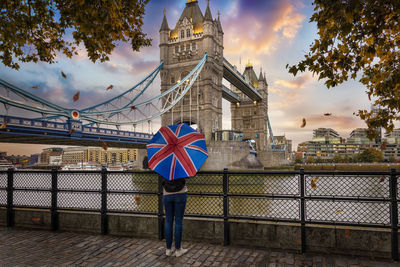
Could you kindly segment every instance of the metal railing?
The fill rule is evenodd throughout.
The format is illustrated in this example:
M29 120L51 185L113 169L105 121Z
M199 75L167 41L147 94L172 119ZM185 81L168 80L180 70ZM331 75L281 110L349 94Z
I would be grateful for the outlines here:
M391 230L391 251L393 260L398 260L398 211L400 195L398 188L398 177L400 173L395 170L374 172L360 172L304 171L271 172L261 171L230 171L224 168L224 171L201 171L194 177L186 179L189 191L185 216L190 217L216 218L224 221L224 244L229 245L230 238L229 229L230 220L235 219L298 223L301 228L301 251L306 252L306 232L307 225L317 224L385 228ZM51 213L51 223L53 231L58 229L58 213L63 210L95 212L101 214L101 232L106 235L108 226L107 215L114 213L145 214L158 216L159 238L163 239L164 214L162 200L162 178L153 172L140 171L112 172L105 169L101 171L59 171L55 169L51 171L0 171L0 207L6 208L6 225L11 228L14 223L14 208L28 208L49 209Z

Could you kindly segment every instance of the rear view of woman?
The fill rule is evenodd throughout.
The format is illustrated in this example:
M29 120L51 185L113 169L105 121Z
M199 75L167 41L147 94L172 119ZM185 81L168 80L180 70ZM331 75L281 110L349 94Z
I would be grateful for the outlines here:
M165 210L166 218L165 228L166 246L166 255L170 256L174 254L178 258L189 250L181 247L182 233L183 218L185 210L187 198L187 188L185 183L185 179L178 179L170 181L164 180L162 184L163 186L163 201ZM175 231L174 235L175 245L175 251L172 250L173 233L173 229L174 219L175 221Z

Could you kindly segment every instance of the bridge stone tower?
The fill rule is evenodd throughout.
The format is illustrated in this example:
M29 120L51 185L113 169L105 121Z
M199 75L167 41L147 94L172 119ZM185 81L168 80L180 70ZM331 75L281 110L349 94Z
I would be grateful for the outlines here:
M200 8L197 0L187 0L186 6L176 24L175 29L170 29L166 17L166 12L164 9L164 16L160 31L160 60L164 62L164 66L161 72L161 92L163 92L171 87L182 79L196 66L206 53L209 55L200 75L190 91L173 109L162 116L162 124L163 126L182 122L196 124L201 132L205 135L207 143L211 140L213 131L222 130L222 101L223 55L223 33L219 17L213 20L209 5L209 0L207 0L207 6L204 16ZM190 95L192 99L190 103Z
M232 85L231 86L231 90L238 94L242 102L231 104L231 111L232 129L243 132L243 139L248 139L255 140L257 148L257 150L262 151L267 149L268 141L268 124L267 120L268 110L268 86L265 75L261 70L258 78L253 68L252 64L248 63L243 74L247 83L252 84L258 91L261 95L262 99L261 101L253 101L247 96Z

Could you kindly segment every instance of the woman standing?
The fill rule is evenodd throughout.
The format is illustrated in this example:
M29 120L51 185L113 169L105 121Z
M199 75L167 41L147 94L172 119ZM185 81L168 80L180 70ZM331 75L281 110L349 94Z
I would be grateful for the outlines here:
M183 218L185 210L187 198L187 188L185 183L185 179L182 178L180 179L170 181L164 180L162 184L163 186L163 201L165 209L166 219L165 227L166 247L166 255L170 257L175 252L175 257L179 257L187 252L188 250L181 247L182 233ZM173 229L174 219L175 221L175 231L174 235L175 243L175 251L172 251Z

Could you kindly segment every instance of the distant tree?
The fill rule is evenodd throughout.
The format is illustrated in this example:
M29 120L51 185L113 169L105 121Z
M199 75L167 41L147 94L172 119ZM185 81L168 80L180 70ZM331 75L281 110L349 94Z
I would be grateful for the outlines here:
M352 162L352 158L348 155L346 154L343 159L343 162L346 163L351 163Z
M130 42L133 50L137 51L144 46L149 46L151 42L142 31L143 19L145 7L149 0L139 0L111 1L93 0L89 1L79 0L15 0L11 1L0 1L0 59L5 66L15 69L19 69L19 64L13 61L18 60L22 62L36 62L41 61L53 64L58 51L70 57L77 53L77 48L81 43L85 46L89 59L95 63L98 59L102 62L109 60L109 56L118 42ZM71 39L65 37L71 31Z
M303 163L303 159L300 157L296 157L295 160L295 164L302 164Z
M321 158L317 157L315 161L315 163L323 163L323 160Z
M360 82L366 86L368 96L370 100L374 97L373 104L377 112L362 110L358 111L358 116L365 121L370 129L368 137L372 138L377 136L377 131L371 129L382 127L391 132L394 127L394 121L400 120L400 65L400 0L314 0L315 11L310 20L317 23L319 38L315 40L304 60L293 66L286 66L293 75L307 70L318 75L320 79L325 79L325 84L328 88L337 86L350 78L355 79L360 75Z
M339 163L343 162L343 161L342 157L338 154L335 154L332 160L333 163Z
M368 163L377 162L383 162L384 158L383 159L383 154L381 151L374 148L369 148L356 155L356 161L359 162L370 162Z
M314 157L310 157L312 156L308 157L306 160L306 163L315 163L315 161Z
M394 163L396 159L395 158L392 154L388 159L389 162Z

